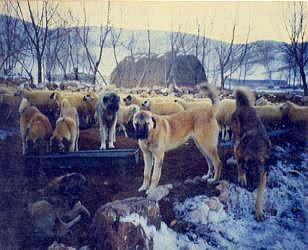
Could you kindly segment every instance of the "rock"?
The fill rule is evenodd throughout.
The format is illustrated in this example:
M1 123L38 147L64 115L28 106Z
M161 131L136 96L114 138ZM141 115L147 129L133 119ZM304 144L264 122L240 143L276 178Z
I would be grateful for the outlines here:
M56 241L54 241L48 248L48 250L76 250L76 248L67 246L61 243L59 243Z
M152 239L147 238L143 228L139 225L135 225L131 222L120 220L123 218L132 214L137 214L147 219L148 225L152 225L160 230L161 220L160 210L158 204L155 200L150 200L143 197L134 197L123 200L111 202L104 205L97 210L92 222L90 229L96 249L151 249L153 245Z
M220 181L218 185L216 187L217 191L218 189L220 193L218 196L219 201L223 203L224 204L226 204L228 199L229 191L229 182L225 180L221 180L223 181Z
M173 186L172 184L165 184L167 185L162 185L157 187L151 192L147 195L147 199L158 201L160 200L169 194L170 190L174 187Z

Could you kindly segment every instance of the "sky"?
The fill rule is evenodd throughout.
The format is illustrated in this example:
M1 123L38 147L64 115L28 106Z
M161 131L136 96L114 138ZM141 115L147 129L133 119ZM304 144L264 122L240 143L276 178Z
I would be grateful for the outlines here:
M117 0L111 2L111 22L113 26L131 29L142 30L146 29L164 31L179 31L197 34L199 25L201 34L211 38L227 41L231 40L233 28L235 24L235 42L244 42L248 36L249 41L265 40L288 41L284 18L287 8L288 2L284 1L194 1L154 0L150 1L138 0ZM57 1L53 3L59 3L59 11L61 16L68 18L68 10L70 10L75 19L83 24L85 10L87 18L87 24L92 25L100 25L106 23L107 1L99 0L67 0ZM34 8L39 5L40 0L32 1ZM26 10L25 1L21 1L22 7ZM307 16L307 2L305 2Z

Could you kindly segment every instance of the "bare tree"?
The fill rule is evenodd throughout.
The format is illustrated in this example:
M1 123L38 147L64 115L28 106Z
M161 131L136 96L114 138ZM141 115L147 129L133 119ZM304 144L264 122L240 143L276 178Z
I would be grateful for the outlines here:
M64 74L64 79L66 79L66 65L68 60L67 59L67 42L66 38L67 38L65 26L64 24L60 24L58 28L49 31L46 46L46 51L44 59L45 59L45 65L46 77L48 81L51 81L51 75L58 65L59 65ZM65 57L61 57L61 53L63 55L65 53Z
M221 89L224 89L226 80L236 71L240 68L243 62L249 47L248 41L249 33L248 34L245 43L241 44L235 44L234 39L235 41L235 37L236 25L234 24L233 26L231 39L230 43L225 43L221 41L218 44L218 45L214 47L218 57L218 65L220 77Z
M305 11L307 11L305 2L292 2L288 4L288 8L291 12L290 16L285 19L286 21L285 26L290 40L290 44L284 43L284 49L290 59L290 61L294 63L298 69L301 79L303 86L304 92L305 97L308 95L307 82L305 68L308 62L308 53L307 28Z
M147 40L148 46L147 51L147 55L146 66L145 64L143 72L138 80L137 87L139 87L143 84L144 80L145 78L146 80L146 75L150 76L151 72L151 59L152 61L151 54L151 32L149 26L149 24L147 24L147 31L146 29L147 35Z
M176 61L178 50L179 44L178 46L180 32L170 32L169 35L170 54L169 65L168 63L169 68L166 71L166 84L168 88L171 85L176 86L175 73Z
M190 54L192 51L193 46L189 40L189 36L188 33L181 32L180 34L179 32L179 52L183 53L185 55Z
M272 43L265 41L259 41L255 43L255 51L258 57L259 61L259 63L263 65L267 73L268 79L270 81L272 81L272 74L274 70L275 57L276 47L274 47Z
M124 48L128 50L132 64L133 68L131 70L131 74L130 76L133 81L133 82L137 83L136 72L135 58L136 48L137 50L138 37L136 37L136 35L134 31L132 31L130 38L126 41L128 42L122 42L121 44Z
M116 64L117 74L119 77L119 87L122 87L122 76L123 72L121 72L121 67L120 69L119 64L117 52L117 48L119 45L120 38L122 31L122 29L116 30L115 28L111 28L110 34L111 36L111 43L113 50L113 54Z
M0 71L3 71L4 75L9 74L13 72L18 62L16 58L23 56L23 53L26 48L26 43L23 35L23 31L20 26L20 21L16 18L12 17L12 10L11 5L8 0L2 1L2 11L6 15L2 15L0 21L1 30L0 35Z
M21 6L18 0L16 5L12 4L18 16L22 21L24 28L30 43L33 47L37 64L37 71L38 83L42 83L43 56L45 51L48 34L49 28L50 23L56 12L58 7L58 3L55 7L51 5L48 0L43 0L39 10L39 6L35 11L32 7L29 0L27 0L27 10L30 17L30 25L27 21L25 15L25 11Z
M95 84L97 79L97 74L99 74L105 84L107 85L107 83L100 71L99 68L100 63L101 63L103 52L108 35L111 29L110 23L111 1L109 0L107 2L107 10L106 21L105 25L101 24L100 28L99 47L99 52L97 57L96 59L94 55L92 55L89 47L90 46L89 41L89 34L90 28L87 24L87 17L85 7L83 9L84 13L84 17L83 32L78 33L80 40L83 45L86 52L87 58L89 62L89 66L91 70L93 73L93 84Z
M68 30L66 31L67 39L66 37L67 45L67 50L64 54L60 54L63 58L64 62L68 59L67 64L68 62L69 66L74 73L74 80L78 80L79 75L78 75L80 60L83 46L81 43L80 38L81 30L80 32L79 21L74 17L73 16L71 10L68 10L68 12L67 25L72 27L66 29ZM64 79L66 79L66 71L65 64L63 64L62 71L63 69L64 75ZM68 50L68 58L67 56L67 52Z

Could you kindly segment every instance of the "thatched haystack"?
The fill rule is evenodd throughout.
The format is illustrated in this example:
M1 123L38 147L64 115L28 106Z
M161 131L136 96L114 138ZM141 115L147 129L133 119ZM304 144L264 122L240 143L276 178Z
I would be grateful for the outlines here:
M172 58L171 53L166 53L162 55L152 54L150 61L147 55L143 54L140 54L133 57L129 56L125 57L111 73L110 83L114 84L118 87L126 87L130 88L138 86L140 87L149 86L147 87L160 85L161 86L167 87L171 84L175 84L178 86L193 86L207 79L202 65L196 57L192 55L177 55L173 61Z

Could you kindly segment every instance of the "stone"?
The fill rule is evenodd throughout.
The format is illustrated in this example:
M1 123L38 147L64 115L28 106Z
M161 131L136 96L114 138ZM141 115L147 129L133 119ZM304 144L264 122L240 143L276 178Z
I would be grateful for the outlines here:
M148 226L154 225L156 229L160 229L161 219L160 210L158 204L155 200L150 200L143 197L134 197L123 200L116 201L103 205L97 210L93 219L91 227L90 226L91 238L93 236L94 248L99 249L152 249L153 245L153 240L147 237L141 225L135 225L134 223L121 220L123 218L132 214L137 214L147 219Z

